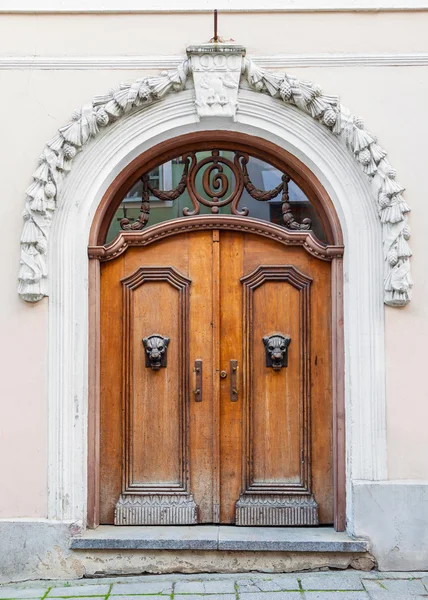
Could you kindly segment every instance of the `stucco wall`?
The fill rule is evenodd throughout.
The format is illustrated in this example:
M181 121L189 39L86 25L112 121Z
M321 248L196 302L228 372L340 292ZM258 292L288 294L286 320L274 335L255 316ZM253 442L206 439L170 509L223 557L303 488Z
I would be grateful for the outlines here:
M3 344L1 348L2 386L0 409L0 517L45 517L47 493L47 301L29 306L18 299L16 286L24 193L43 146L69 118L74 109L123 80L135 79L141 72L113 70L27 70L0 70L0 100L3 119L1 148L3 236L4 259L1 263L0 315ZM424 140L428 138L428 122L424 115L428 86L428 67L334 67L287 69L290 73L320 83L327 93L340 94L343 103L365 119L366 126L376 134L398 172L398 179L407 189L406 196L412 208L414 299L405 309L386 309L387 404L388 465L390 479L428 479L428 447L423 443L428 417L428 384L424 372L424 342L428 337L427 275L428 269L428 240L424 230L428 214L426 199L426 155ZM53 56L184 55L186 45L207 40L213 35L211 15L152 15L0 16L0 56ZM428 12L415 13L347 14L220 14L220 33L245 45L251 55L334 52L353 53L385 53L428 52Z

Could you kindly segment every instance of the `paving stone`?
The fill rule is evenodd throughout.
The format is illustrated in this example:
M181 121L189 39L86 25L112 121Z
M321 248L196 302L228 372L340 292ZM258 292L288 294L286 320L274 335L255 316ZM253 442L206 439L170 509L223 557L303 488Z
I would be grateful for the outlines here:
M234 579L230 580L208 580L203 582L204 590L205 594L236 594L235 587L235 583Z
M304 592L304 596L300 600L368 600L369 596L365 592L357 591L323 591L319 592Z
M108 584L102 585L97 585L88 584L84 585L64 586L58 587L54 587L49 591L48 598L55 597L62 597L105 596L109 591L110 586Z
M133 595L119 596L115 596L115 600L155 600L153 599L162 600L168 600L171 598L171 594L154 594L156 595L151 594L145 595L146 594L142 595Z
M329 573L318 573L297 575L304 590L332 590L339 591L360 590L364 590L364 587L361 581L359 574L351 572L335 573L327 572Z
M67 600L83 600L89 598L89 599L100 600L104 598L103 596L95 596L87 594L83 594L79 595L75 595L67 596ZM60 597L52 597L55 598L55 599Z
M279 585L281 590L299 590L299 584L297 580L301 578L294 575L273 575L272 580L278 585Z
M149 594L171 594L172 590L173 582L169 580L159 580L157 581L144 581L129 583L118 583L113 585L111 593L112 596L134 595Z
M26 598L28 599L33 598L40 598L44 596L48 587L33 588L31 587L25 588L10 586L0 586L0 599L8 599L17 598L15 599Z
M379 592L375 591L373 592L369 592L368 596L370 600L421 600L428 597L428 595L418 595L402 593L392 593L387 591Z
M268 578L259 578L255 577L237 580L238 591L241 593L256 592L267 592L271 591L274 592L288 590L294 590L298 591L300 588L296 577L291 576L287 577L283 577L273 575Z
M427 592L421 580L417 579L413 580L399 579L382 579L378 580L367 580L363 582L366 590L371 593L375 593L378 595L384 595L389 598L389 595L396 594L419 596L426 594Z
M235 594L235 585L234 578L230 580L216 580L194 581L182 581L176 582L174 590L174 595L181 594Z
M242 600L303 600L303 594L300 592L296 592L291 591L287 592L278 592L272 593L268 592L246 593L239 593L239 599Z
M424 585L428 592L428 575L427 577L423 577L422 580L423 585Z
M175 600L236 600L236 594L215 594L211 595L201 594L190 594L179 595L175 594L174 597ZM141 598L138 600L146 600Z
M204 589L203 582L197 581L180 581L176 583L174 589L174 595L181 594L205 594Z
M427 576L427 572L404 571L396 572L374 571L377 575L377 579L420 579ZM367 575L364 573L363 578Z

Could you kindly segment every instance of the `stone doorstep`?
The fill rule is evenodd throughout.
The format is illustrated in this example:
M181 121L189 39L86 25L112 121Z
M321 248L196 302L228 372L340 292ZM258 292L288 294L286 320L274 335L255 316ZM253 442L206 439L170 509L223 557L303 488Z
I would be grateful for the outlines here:
M331 527L307 528L243 527L208 525L180 526L121 526L103 525L94 530L88 529L81 535L72 537L70 543L71 549L78 550L209 550L244 551L325 552L363 553L369 550L368 540L353 538L345 532L337 532Z

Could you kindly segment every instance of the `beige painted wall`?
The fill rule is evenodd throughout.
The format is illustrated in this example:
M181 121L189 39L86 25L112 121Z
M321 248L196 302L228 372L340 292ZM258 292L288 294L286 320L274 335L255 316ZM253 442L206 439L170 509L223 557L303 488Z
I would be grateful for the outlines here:
M3 344L1 348L0 457L0 517L46 517L47 479L47 363L47 300L34 306L21 302L16 293L16 284L24 193L44 144L70 118L72 111L96 94L102 93L120 81L137 78L141 71L74 71L0 70L0 112L3 116L1 133L0 162L3 166L0 204L3 217L3 260L0 265L0 317ZM427 156L424 142L428 137L428 121L425 116L428 91L428 67L423 67L350 68L311 68L288 70L297 76L319 82L327 93L340 94L343 103L365 119L366 126L378 136L381 144L388 150L391 163L398 169L398 180L407 187L407 198L412 207L414 299L406 309L386 309L388 461L390 479L428 479L428 446L424 443L428 418L428 381L425 375L425 341L428 337L428 241L425 224L428 220L426 181ZM187 44L208 40L211 35L211 18L207 15L182 15L0 16L0 56L47 55L182 55ZM245 45L250 54L341 52L428 52L428 13L326 14L220 14L220 31L225 38L231 37Z
M20 15L0 16L0 55L120 55L165 55L182 53L187 45L208 41L213 35L212 16L206 13L194 14L182 14L62 15ZM219 34L226 40L231 38L244 45L250 54L349 52L418 52L427 51L428 12L361 13L220 13L219 18Z

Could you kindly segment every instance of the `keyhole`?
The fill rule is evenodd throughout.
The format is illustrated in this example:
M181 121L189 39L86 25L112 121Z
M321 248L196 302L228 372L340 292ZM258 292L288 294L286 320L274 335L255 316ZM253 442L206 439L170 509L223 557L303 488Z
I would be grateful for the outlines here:
M224 379L225 378L227 377L227 372L225 371L221 371L220 373L220 377Z

